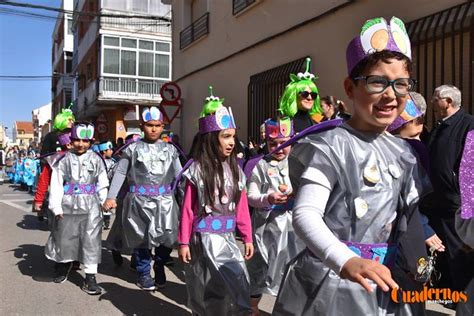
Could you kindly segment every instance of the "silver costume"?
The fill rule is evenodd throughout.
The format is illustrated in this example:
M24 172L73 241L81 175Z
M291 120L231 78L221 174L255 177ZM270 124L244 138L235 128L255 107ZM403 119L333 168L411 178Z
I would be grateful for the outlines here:
M59 207L63 213L63 219L53 219L51 225L51 233L45 248L45 254L47 258L56 262L63 262L78 261L84 264L97 264L101 262L101 243L102 221L100 193L105 197L108 182L105 171L105 165L103 160L96 152L89 151L79 156L69 151L52 165L53 173L51 181L50 208L53 211ZM63 193L68 189L66 188L75 185L83 185L94 189L94 194L84 194L78 191L72 194ZM53 178L58 173L60 180ZM56 186L54 181L63 181ZM51 162L55 161L53 157Z
M174 195L169 189L175 177L181 171L181 165L179 161L179 154L175 147L165 142L159 141L153 144L142 141L138 141L129 145L123 152L121 158L129 161L127 180L130 188L137 187L136 193L129 191L124 198L122 214L123 238L123 248L150 248L162 245L173 248L177 241L177 236L179 212L179 208ZM141 186L150 189L158 189L165 188L163 194L140 194Z
M236 242L235 233L231 232L218 233L193 231L190 242L191 263L185 266L186 284L188 296L188 304L193 311L200 315L247 315L251 312L250 299L249 279L243 256ZM216 204L211 207L206 205L204 194L204 183L200 174L198 165L195 161L183 175L197 188L198 204L199 209L194 211L196 221L202 218L235 215L236 205L233 193L232 173L228 164L223 163L225 184L224 188L227 201L220 201L216 193ZM245 177L240 170L239 190L245 190Z
M253 236L255 252L253 257L246 263L250 277L251 293L254 296L265 293L276 296L287 264L305 247L303 242L296 236L292 224L292 188L289 175L288 158L281 161L261 159L253 171L252 175L249 181L248 192L249 205L253 207L252 220ZM268 194L273 193L273 191L289 195L289 202L282 205L271 206L267 200ZM258 192L253 192L254 187Z
M397 242L401 224L397 220L402 209L406 220L410 222L410 214L418 213L418 201L424 190L430 187L429 181L417 161L410 146L406 142L387 133L382 134L364 133L355 130L346 124L331 130L305 137L294 147L290 156L290 174L294 188L298 188L301 181L311 181L310 176L319 173L326 174L330 170L335 184L330 193L323 216L323 221L336 237L342 241L371 244ZM272 315L413 315L409 304L394 304L390 298L390 292L386 293L378 289L370 295L360 284L342 278L327 266L307 248L289 263ZM304 196L305 202L309 203L314 202L315 196ZM424 240L420 239L415 241L424 246ZM308 177L302 180L301 175Z

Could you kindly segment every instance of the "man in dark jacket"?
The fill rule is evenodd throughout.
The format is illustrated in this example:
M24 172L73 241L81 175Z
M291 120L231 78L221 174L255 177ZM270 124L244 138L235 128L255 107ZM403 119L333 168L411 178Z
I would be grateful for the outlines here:
M465 140L467 133L474 128L474 117L465 112L461 106L461 91L453 85L443 85L435 89L432 99L433 106L440 119L429 135L428 142L428 147L430 162L430 175L433 187L433 193L427 196L423 201L421 209L429 218L430 224L446 245L446 256L440 258L445 264L440 263L442 278L439 286L448 287L454 290L463 290L473 275L474 257L464 250L463 244L456 232L454 225L455 213L460 207L460 194L458 173Z

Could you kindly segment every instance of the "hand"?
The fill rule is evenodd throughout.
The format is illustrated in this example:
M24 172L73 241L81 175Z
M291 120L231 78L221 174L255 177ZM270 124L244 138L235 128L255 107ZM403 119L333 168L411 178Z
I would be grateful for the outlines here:
M104 210L108 211L117 207L117 204L115 199L106 199L102 207Z
M398 284L392 279L390 270L385 266L373 260L365 259L358 257L353 257L345 263L341 271L341 277L351 280L360 284L369 292L373 292L373 290L368 282L366 278L373 281L385 292L389 291L389 288L399 288Z
M245 252L244 259L247 260L251 259L254 253L254 248L253 243L246 243L245 242L244 247Z
M252 141L249 141L248 148L250 149L254 149L255 147L255 146Z
M64 218L64 215L63 214L59 214L55 216L55 219L58 221Z
M35 203L34 201L33 206L33 212L41 212L42 208L42 203Z
M425 240L425 243L430 249L433 248L437 251L442 252L446 251L445 250L445 247L442 242L440 238L435 234L434 235Z
M190 246L181 246L178 250L178 256L180 260L184 263L190 263L191 261L191 253L189 247Z
M269 203L273 205L278 204L283 204L287 202L288 196L284 194L276 192L272 192L274 193L269 194L267 198Z

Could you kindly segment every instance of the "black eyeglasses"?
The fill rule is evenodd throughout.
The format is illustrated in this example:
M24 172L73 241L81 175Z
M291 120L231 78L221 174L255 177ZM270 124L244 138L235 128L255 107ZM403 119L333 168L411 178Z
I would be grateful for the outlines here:
M319 94L315 92L301 91L300 90L299 94L301 97L307 99L311 94L311 96L314 101L317 97L318 95Z
M411 78L398 78L394 80L390 80L385 77L376 75L371 75L367 76L362 76L353 78L353 80L366 80L366 86L368 93L381 93L385 91L390 85L396 94L401 95L407 95L411 91L413 91L416 84L416 80Z

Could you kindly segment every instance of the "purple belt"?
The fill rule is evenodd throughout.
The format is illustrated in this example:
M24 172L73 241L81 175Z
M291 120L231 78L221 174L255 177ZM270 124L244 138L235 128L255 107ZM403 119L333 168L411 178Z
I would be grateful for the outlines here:
M172 193L172 189L170 185L150 185L138 184L136 185L131 185L129 189L129 192L139 195L153 196L168 195Z
M68 183L63 185L64 193L66 195L87 194L95 194L96 192L96 186L93 184L82 184Z
M374 260L378 262L389 266L393 264L395 260L397 247L394 245L390 245L386 243L371 244L365 243L361 243L346 241L341 241L348 246L351 250L362 258L367 259Z
M236 218L234 215L226 216L213 216L209 215L203 218L195 220L194 225L194 232L222 233L233 232L235 231L236 223Z

